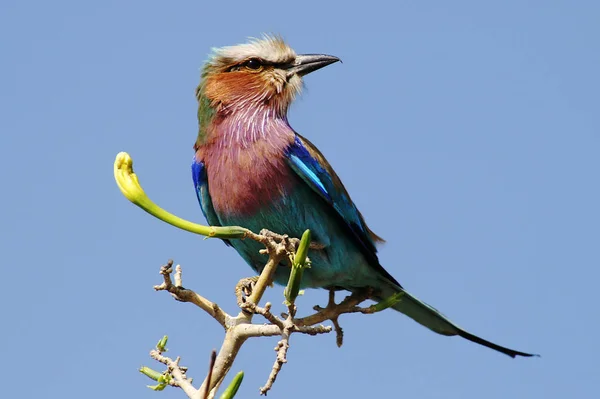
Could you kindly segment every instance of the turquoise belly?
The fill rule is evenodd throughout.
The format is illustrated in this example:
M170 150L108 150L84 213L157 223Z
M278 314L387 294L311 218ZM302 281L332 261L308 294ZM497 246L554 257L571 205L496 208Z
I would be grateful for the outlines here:
M311 260L311 268L305 271L301 287L335 287L352 288L377 284L377 274L373 271L334 211L310 188L299 182L290 192L268 205L263 206L251 216L227 215L218 215L222 225L240 225L258 233L263 227L274 232L300 238L305 229L310 229L314 241L325 246L324 250L310 250L308 255ZM260 272L267 260L267 256L259 254L259 250L263 248L260 244L250 240L232 240L231 244L254 270ZM280 265L275 276L275 283L286 285L289 277L289 265Z

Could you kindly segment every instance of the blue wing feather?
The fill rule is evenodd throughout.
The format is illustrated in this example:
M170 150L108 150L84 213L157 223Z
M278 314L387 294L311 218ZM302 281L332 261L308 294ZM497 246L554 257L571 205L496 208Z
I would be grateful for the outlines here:
M384 241L369 229L339 178L324 157L313 144L297 133L294 142L288 149L287 154L288 164L313 190L335 210L357 241L370 264L377 270L393 282L397 282L379 263L376 253L375 241Z
M311 158L309 153L303 147L298 146L296 147L290 147L291 150L289 154L291 165L297 173L311 185L318 190L319 194L329 201L333 201L332 200L325 186L315 171L319 171L319 165ZM322 174L322 169L319 173Z
M209 192L206 171L203 163L199 161L194 157L191 167L195 191L203 214L207 221L212 226L221 226L221 223L213 207L212 201ZM227 245L231 246L231 243L227 240L223 240Z
M195 156L191 166L192 170L192 176L194 184L195 191L203 214L207 221L212 224L207 214L207 210L208 206L206 206L207 202L205 199L203 202L203 187L206 186L206 174L203 162L197 162Z

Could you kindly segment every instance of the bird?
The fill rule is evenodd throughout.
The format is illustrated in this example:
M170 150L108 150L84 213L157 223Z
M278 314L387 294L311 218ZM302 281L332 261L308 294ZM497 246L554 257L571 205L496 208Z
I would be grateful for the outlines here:
M376 244L384 241L370 229L337 174L321 152L306 138L295 131L288 122L288 109L303 87L303 76L339 61L338 57L322 54L297 54L279 35L264 35L241 44L214 49L202 69L200 83L196 90L198 105L198 133L192 165L194 187L202 212L211 226L242 226L253 231L265 229L299 238L306 229L310 229L313 241L317 243L317 249L310 249L311 268L305 270L301 283L302 287L355 291L367 288L372 290L374 300L379 301L402 291L401 300L391 307L436 333L447 336L459 336L512 357L537 355L506 348L477 336L458 326L435 308L409 293L379 262ZM260 272L266 263L266 255L259 253L262 245L252 240L224 240L227 245L233 247L255 271ZM275 283L285 285L289 277L290 267L278 267L273 278Z

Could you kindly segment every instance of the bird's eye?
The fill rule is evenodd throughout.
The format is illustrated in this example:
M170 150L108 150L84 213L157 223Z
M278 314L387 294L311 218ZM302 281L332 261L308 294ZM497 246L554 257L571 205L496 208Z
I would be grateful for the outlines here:
M262 66L261 62L259 59L255 58L251 58L244 63L244 66L248 68L253 70L257 70L261 68Z

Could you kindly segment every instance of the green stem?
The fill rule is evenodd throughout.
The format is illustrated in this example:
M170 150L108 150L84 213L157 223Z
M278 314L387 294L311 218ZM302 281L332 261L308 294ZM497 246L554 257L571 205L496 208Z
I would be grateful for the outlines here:
M311 239L311 235L310 230L307 229L303 234L298 248L295 255L288 283L284 291L284 295L286 299L286 305L290 305L294 303L299 293L302 278L304 270L306 267L306 261Z
M404 292L398 292L388 297L374 305L370 306L370 308L373 312L374 313L382 311L397 304L397 303L401 301L402 297L404 296Z
M167 223L186 231L205 236L228 239L240 238L244 238L253 233L249 230L238 226L229 226L225 227L215 226L207 226L194 223L181 218L163 209L153 202L146 194L139 183L137 176L133 171L133 160L126 152L122 152L117 155L114 165L114 174L116 182L124 196L136 205L155 217Z
M242 382L244 375L244 371L239 371L241 372L237 373L230 384L223 393L220 397L220 399L231 399L234 397L238 390Z
M166 335L164 335L158 342L156 346L156 348L160 353L165 352L167 351L166 346L168 340L168 336Z
M142 366L139 370L141 373L152 379L156 381L158 381L159 378L163 376L163 373L154 370L146 366Z

